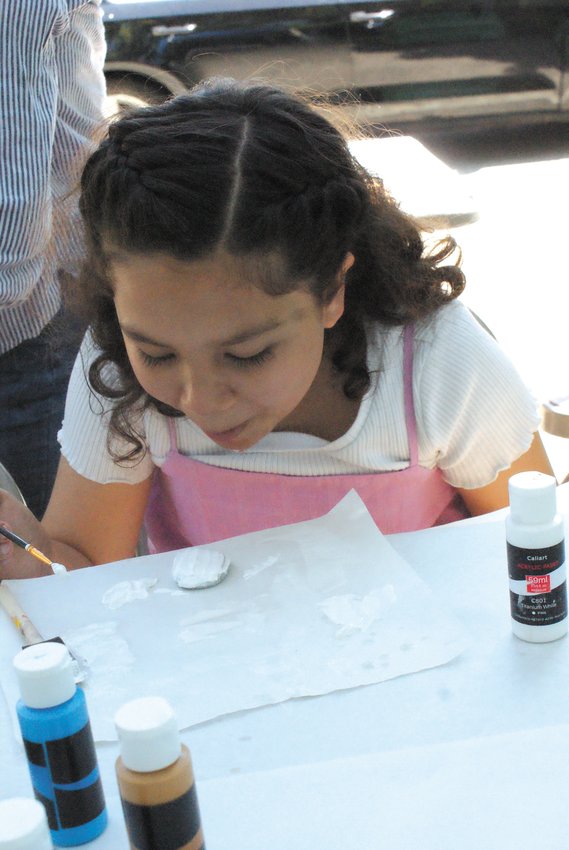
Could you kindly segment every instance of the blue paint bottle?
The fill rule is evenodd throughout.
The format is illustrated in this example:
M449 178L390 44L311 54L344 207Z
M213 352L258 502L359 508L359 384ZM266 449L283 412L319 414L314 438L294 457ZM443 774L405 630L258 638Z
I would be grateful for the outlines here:
M85 697L82 690L75 685L70 655L66 647L60 643L46 642L27 647L18 653L14 660L21 696L16 707L35 797L44 805L52 838L55 844L64 847L79 845L92 840L101 834L107 824L107 815Z

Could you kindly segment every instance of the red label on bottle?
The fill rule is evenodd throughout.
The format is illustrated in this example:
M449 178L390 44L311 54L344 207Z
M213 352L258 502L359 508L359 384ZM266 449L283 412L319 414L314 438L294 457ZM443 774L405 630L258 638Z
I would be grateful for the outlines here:
M528 594L537 594L550 592L551 586L550 574L544 575L530 575L526 576L526 588Z

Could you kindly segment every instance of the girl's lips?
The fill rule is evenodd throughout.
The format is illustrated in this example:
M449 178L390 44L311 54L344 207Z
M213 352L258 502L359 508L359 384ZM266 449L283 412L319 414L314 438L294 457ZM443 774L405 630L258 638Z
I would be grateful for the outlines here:
M208 437L213 441L219 444L229 446L239 438L247 426L249 421L247 421L233 428L218 432L205 432Z

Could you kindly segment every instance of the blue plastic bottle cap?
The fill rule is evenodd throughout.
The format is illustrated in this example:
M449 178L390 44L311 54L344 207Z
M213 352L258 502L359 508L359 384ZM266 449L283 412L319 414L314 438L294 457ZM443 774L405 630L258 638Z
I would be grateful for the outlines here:
M19 685L22 702L30 708L47 708L62 704L73 697L76 691L71 658L68 650L62 643L46 642L26 647L15 656L13 661Z
M33 798L17 797L0 801L0 850L54 850L43 805Z
M133 700L122 705L115 714L114 720L120 743L122 760L125 767L136 772L151 772L163 769L177 761L181 753L181 746L178 728L174 713L168 702L160 697L147 697Z

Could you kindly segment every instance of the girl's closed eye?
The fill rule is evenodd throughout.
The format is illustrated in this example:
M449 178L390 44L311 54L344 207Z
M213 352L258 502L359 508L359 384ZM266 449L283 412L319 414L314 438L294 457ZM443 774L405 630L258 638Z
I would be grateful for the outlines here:
M167 363L172 361L176 356L172 353L167 354L159 356L154 356L150 355L146 352L139 350L139 353L145 365L151 367L163 365Z
M243 368L259 366L273 357L273 347L268 347L257 354L245 357L241 357L230 353L226 355L233 365L237 366L239 368Z

